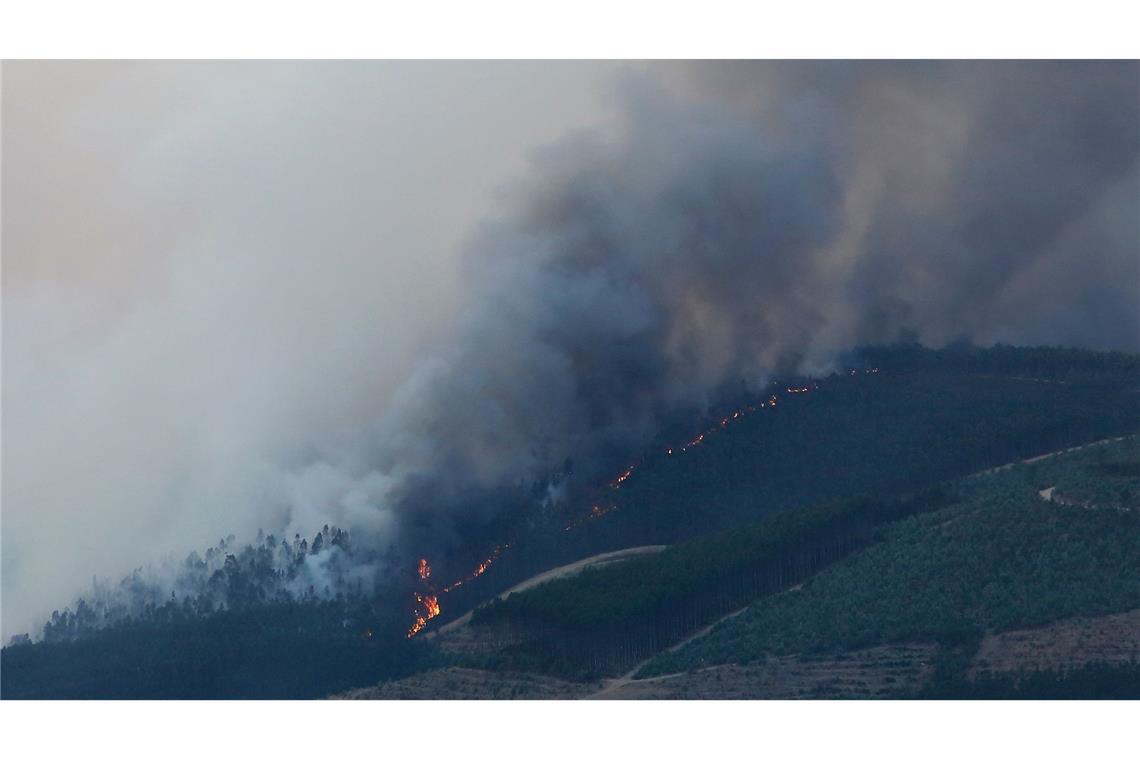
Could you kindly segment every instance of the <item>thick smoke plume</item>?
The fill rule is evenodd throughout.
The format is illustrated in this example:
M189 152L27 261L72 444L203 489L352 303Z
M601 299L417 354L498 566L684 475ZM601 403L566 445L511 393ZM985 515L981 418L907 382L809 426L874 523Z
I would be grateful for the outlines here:
M820 371L845 348L913 335L934 346L954 340L1063 343L1132 349L1138 347L1140 255L1136 210L1140 112L1138 66L1078 64L867 65L741 64L690 67L628 82L617 131L579 135L544 150L503 217L485 225L465 258L468 304L452 349L413 378L384 428L378 461L398 478L392 497L409 509L453 513L474 508L478 494L557 467L569 457L588 478L604 476L674 408L700 406L727 389L762 385L772 373Z
M935 346L957 339L1140 349L1140 174L1140 65L1133 63L835 63L659 64L615 75L617 98L609 121L577 130L537 151L528 172L508 187L461 251L454 287L429 352L414 351L395 379L369 347L373 333L336 334L345 352L362 351L388 381L373 403L339 405L337 419L317 418L325 434L314 440L301 424L273 425L273 436L295 435L288 443L236 451L219 486L229 504L248 501L266 530L314 530L331 521L407 555L461 541L461 526L492 519L504 493L572 464L577 482L605 475L676 410L695 409L780 373L823 371L846 348L910 335ZM330 368L320 376L327 393L369 399L368 373ZM314 271L321 269L322 231L310 229L292 264ZM209 242L241 252L245 241L223 223ZM152 489L178 489L198 474L191 462ZM368 289L346 281L350 298L369 304ZM177 330L183 314L173 308L160 328ZM268 389L282 380L271 365L262 379ZM254 527L226 525L217 514L216 534ZM6 521L4 543L6 597L10 540ZM211 272L192 261L179 277ZM264 412L289 416L288 404L274 404ZM286 174L273 181L303 183L308 178ZM259 257L236 254L258 271ZM286 370L312 376L293 360ZM268 330L269 341L295 340ZM130 351L130 340L107 350ZM206 291L222 284L207 275ZM398 317L384 330L402 331Z

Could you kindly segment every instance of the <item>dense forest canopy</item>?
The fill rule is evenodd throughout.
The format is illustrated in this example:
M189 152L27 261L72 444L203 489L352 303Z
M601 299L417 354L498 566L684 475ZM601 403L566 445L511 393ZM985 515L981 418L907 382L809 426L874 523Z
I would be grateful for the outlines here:
M1140 474L1133 469L1140 460L1140 442L1131 438L959 482L960 503L891 525L880 543L822 571L797 592L767 597L696 642L655 659L641 672L645 676L727 662L747 662L779 654L834 652L897 642L941 640L976 644L986 632L1032 627L1075 615L1101 615L1140 607L1140 517L1133 494L1140 486ZM1071 489L1081 483L1095 499L1077 506L1044 499L1039 491L1053 487Z

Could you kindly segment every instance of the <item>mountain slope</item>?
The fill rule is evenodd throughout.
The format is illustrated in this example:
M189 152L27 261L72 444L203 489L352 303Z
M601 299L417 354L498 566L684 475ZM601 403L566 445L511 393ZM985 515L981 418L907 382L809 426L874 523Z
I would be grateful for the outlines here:
M706 635L651 660L634 678L597 684L589 695L616 698L661 698L947 696L1059 696L1134 695L1140 646L1134 624L1140 609L1140 531L1135 464L1140 461L1140 444L1131 439L1097 445L966 479L955 486L961 497L957 503L903 519L887 528L874 546L835 563L791 590L763 597L742 614L731 616ZM593 574L552 582L517 595L512 606L495 605L500 620L537 603L539 609L564 610L561 627L582 615L575 608L596 603L596 589L605 576L640 576L635 562L625 562ZM497 671L535 670L573 675L554 660L533 657L537 644L549 647L549 631L528 643L529 624L509 635L489 627L483 634L502 648L479 662ZM1080 483L1105 495L1101 502L1072 506L1044 500L1036 488L1043 482ZM640 619L635 582L624 592L631 614L621 617L621 599L610 606L607 635ZM546 695L567 697L582 694L582 686L569 681L561 693L547 680ZM429 673L413 679L425 687L432 681ZM670 551L651 559L666 561Z
M1131 498L1103 502L1095 509L1074 508L1041 499L1038 486L1094 466L1100 456L1119 462L1133 462L1140 451L1133 439L963 482L963 503L931 514L910 518L890 528L881 543L818 574L799 593L779 595L757 603L745 613L689 647L651 662L641 673L651 675L728 662L748 663L771 655L843 651L896 642L979 638L989 632L1032 627L1075 615L1101 615L1140 607L1140 517ZM1120 478L1119 491L1135 490L1140 479Z
M649 544L673 544L755 523L765 517L864 494L887 504L902 495L1002 463L1140 429L1140 357L1056 349L962 349L935 351L903 346L867 351L852 359L859 368L823 378L790 380L719 408L703 423L675 421L635 461L614 461L614 479L591 488L578 484L579 495L559 507L538 511L534 498L462 533L468 539L445 557L432 557L432 565L459 576L497 545L511 544L484 573L448 594L428 632L524 580L552 568L607 551ZM109 630L70 633L58 642L6 647L3 651L2 696L312 696L400 677L442 662L434 642L405 639L412 595L399 585L367 598L350 591L331 601L257 602L223 612L163 616L159 605L146 618L122 620ZM1074 502L1097 497L1100 480L1081 470L1062 483L1034 483Z

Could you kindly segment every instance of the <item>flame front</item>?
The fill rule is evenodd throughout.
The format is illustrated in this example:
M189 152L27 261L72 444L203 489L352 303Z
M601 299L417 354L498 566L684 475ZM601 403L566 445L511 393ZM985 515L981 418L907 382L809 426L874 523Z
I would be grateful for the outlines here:
M483 575L505 550L509 548L510 544L505 544L495 547L491 555L477 565L474 571L464 578L453 583L442 590L442 593L447 593L462 585Z
M437 597L433 595L425 596L421 596L417 595L417 599L423 606L427 614L427 619L432 619L440 614L440 605Z
M698 434L687 442L677 447L667 447L664 452L666 456L673 456L687 451L703 444L709 435L726 428L746 415L777 406L779 396L773 394L756 405L748 405L736 410L721 418L716 426ZM616 509L615 504L604 507L595 504L587 514L572 521L564 527L564 531L569 531L583 524L589 519L598 517ZM627 483L643 460L630 465L609 483L610 489L619 489ZM818 380L807 385L796 387L784 386L783 391L788 394L801 394L808 393L821 387ZM862 369L863 374L877 374L881 371L877 367ZM859 374L860 370L852 369L848 372L853 376Z
M412 638L425 628L430 620L441 614L440 595L449 593L462 585L483 575L511 544L503 544L496 547L488 557L479 563L469 575L439 590L438 595L430 582L431 569L426 559L420 559L418 567L419 578L427 590L423 593L415 593L414 621L407 633L407 638Z
M633 472L637 465L631 465L618 475L610 484L612 488L620 488L622 484L632 476Z
M440 614L441 608L438 599L434 594L424 595L417 593L415 596L417 605L415 615L415 620L408 632L406 637L410 639L420 632L427 624L427 622Z
M419 580L430 588L430 593L415 594L416 602L415 621L407 634L407 638L412 638L427 626L428 621L439 615L441 611L439 600L430 584L431 569L426 559L421 559L418 568ZM747 405L721 418L716 426L697 435L686 443L677 448L667 447L664 453L668 456L684 453L690 449L703 444L709 435L726 428L746 415L777 406L778 396L772 393L769 398L754 405ZM439 593L445 594L483 575L510 545L504 544L495 548L491 555L477 565L471 574L443 588ZM592 505L588 513L570 522L564 527L564 531L570 531L591 520L600 518L618 508L616 504L596 502ZM641 461L628 466L609 483L610 489L619 489L630 479ZM797 387L783 387L786 394L801 394L810 392L820 387L820 382L816 381L808 385ZM877 367L863 369L862 374L877 374L881 371ZM852 376L859 374L860 370L852 369L848 372Z

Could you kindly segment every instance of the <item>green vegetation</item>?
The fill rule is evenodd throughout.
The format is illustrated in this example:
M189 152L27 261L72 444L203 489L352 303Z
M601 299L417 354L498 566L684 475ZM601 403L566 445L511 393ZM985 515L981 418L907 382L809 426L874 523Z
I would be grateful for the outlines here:
M218 612L208 616L116 626L76 640L4 647L0 664L1 689L5 699L75 698L126 699L186 698L316 698L349 688L402 677L439 663L436 650L403 640L404 618L392 615L400 610L395 599L389 599L387 608L332 602L277 604Z
M1098 447L970 480L962 485L963 502L942 510L909 518L888 528L882 542L821 572L800 590L762 599L745 612L679 650L656 657L638 675L647 676L721 663L750 662L771 654L831 652L896 642L937 640L957 646L978 640L982 632L1034 626L1069 616L1105 614L1140 607L1140 514L1109 508L1084 508L1048 503L1036 494L1041 485L1058 478L1088 477L1100 456L1120 461L1136 455L1135 440Z
M1096 447L1080 457L1067 457L1056 465L1035 476L1037 485L1042 488L1055 487L1054 499L1072 505L1114 509L1133 510L1140 508L1140 446L1134 442L1130 445Z
M492 603L475 611L475 621L494 621L503 617L536 616L554 624L577 626L603 625L621 616L639 616L651 613L660 600L674 595L705 591L710 581L737 573L782 551L814 539L825 532L866 533L858 530L873 521L856 519L861 516L885 511L884 503L860 500L854 502L824 505L774 515L750 526L712 535L669 547L663 553L629 559L615 565L588 569L577 577L555 581Z
M825 654L897 642L935 641L944 645L938 661L937 685L956 684L985 632L1035 626L1070 616L1103 614L1140 607L1140 516L1128 506L1140 484L1132 473L1140 446L1134 438L1069 453L959 481L953 490L930 491L911 499L859 499L778 513L753 524L674 545L664 552L585 572L576 577L552 582L477 610L473 622L514 643L481 664L586 677L619 671L750 600L760 598L748 611L680 650L657 657L638 674L648 676L725 663L745 663L780 654ZM1046 502L1037 492L1056 483L1096 499L1083 506ZM798 590L772 595L823 567Z
M982 348L961 342L940 350L926 348L916 343L860 348L857 353L861 360L895 372L932 370L957 372L979 375L1000 375L1030 378L1072 384L1117 383L1121 378L1140 378L1140 355L1117 352L1099 352L1082 349L1046 346L1020 347L998 344L988 348Z
M528 666L580 677L619 670L683 638L697 628L759 596L788 586L819 568L872 541L874 527L907 515L944 506L951 498L940 489L907 499L883 500L861 499L778 513L748 527L728 531L670 547L662 552L587 571L576 577L554 581L475 610L473 626L506 626L508 637L525 641L515 649Z

